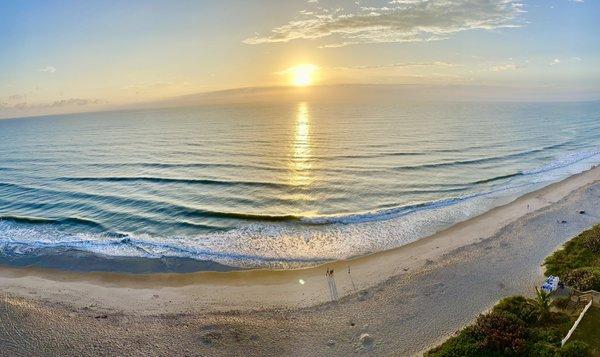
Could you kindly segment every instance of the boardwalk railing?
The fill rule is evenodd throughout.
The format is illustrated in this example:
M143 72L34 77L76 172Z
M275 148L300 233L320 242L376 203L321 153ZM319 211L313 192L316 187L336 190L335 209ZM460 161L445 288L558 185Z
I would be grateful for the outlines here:
M596 305L600 305L600 293L596 291L592 290L584 292L581 292L577 290L574 290L574 296L577 296L578 301L585 300L589 299L589 302L588 302L570 330L568 331L567 335L563 338L561 342L562 347L569 339L583 318L585 314L592 305L592 304Z
M599 306L600 308L600 292L593 290L584 291L584 292L580 291L576 289L573 289L573 296L578 300L576 301L587 300L591 300L593 305L595 306Z

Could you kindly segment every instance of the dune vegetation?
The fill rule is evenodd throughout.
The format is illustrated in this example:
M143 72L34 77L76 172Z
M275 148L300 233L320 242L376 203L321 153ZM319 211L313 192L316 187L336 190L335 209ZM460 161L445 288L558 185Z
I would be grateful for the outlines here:
M489 313L481 314L473 324L465 328L441 345L429 351L426 356L505 356L520 355L543 356L588 356L588 345L574 339L561 348L561 339L565 336L572 324L573 318L566 313L550 308L549 296L540 291L533 300L519 295L503 299Z
M590 317L585 320L568 343L561 347L561 340L572 325L576 316L565 312L570 299L564 297L551 300L548 295L540 291L536 291L536 297L532 299L521 296L509 297L499 302L490 312L480 315L473 324L465 328L439 346L429 351L427 356L476 356L485 355L500 356L521 355L544 356L585 356L598 354L597 346L592 342L599 340L600 322ZM563 248L554 253L545 260L546 274L559 276L567 286L583 291L592 290L600 290L600 224L583 232L566 243ZM591 314L598 313L595 307Z
M592 228L583 232L576 237L567 242L562 249L558 250L546 259L545 264L547 274L559 276L568 286L575 288L581 291L593 290L600 291L600 225L597 225Z

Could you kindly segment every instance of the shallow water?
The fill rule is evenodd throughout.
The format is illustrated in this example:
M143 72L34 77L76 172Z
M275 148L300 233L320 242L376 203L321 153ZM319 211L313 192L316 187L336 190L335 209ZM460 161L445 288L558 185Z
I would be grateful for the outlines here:
M302 102L276 105L183 108L83 114L0 121L0 246L5 256L28 256L73 249L120 257L183 257L241 267L296 267L396 247L483 212L517 196L586 169L600 162L600 103L449 103L346 105Z

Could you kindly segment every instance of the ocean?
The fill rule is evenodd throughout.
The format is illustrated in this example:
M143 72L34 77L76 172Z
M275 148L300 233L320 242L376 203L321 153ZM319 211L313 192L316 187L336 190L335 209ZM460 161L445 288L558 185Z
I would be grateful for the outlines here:
M300 102L283 104L239 105L136 110L0 120L0 256L11 259L17 257L31 259L68 252L87 252L107 259L127 257L157 259L172 257L215 263L232 268L295 268L386 250L412 242L600 163L600 102L554 103L481 103L345 104Z

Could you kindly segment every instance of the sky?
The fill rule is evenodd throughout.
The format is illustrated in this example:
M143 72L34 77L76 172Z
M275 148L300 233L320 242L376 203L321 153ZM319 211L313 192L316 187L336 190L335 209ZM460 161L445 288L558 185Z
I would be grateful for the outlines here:
M149 102L190 94L239 88L292 85L295 66L310 64L314 69L310 85L361 84L496 87L561 95L568 99L600 99L600 24L600 0L361 0L352 1L324 0L136 1L0 0L0 118L62 112L83 111Z

